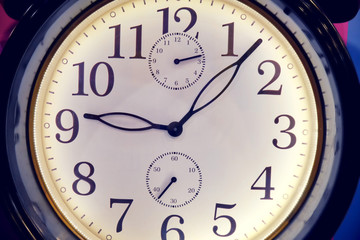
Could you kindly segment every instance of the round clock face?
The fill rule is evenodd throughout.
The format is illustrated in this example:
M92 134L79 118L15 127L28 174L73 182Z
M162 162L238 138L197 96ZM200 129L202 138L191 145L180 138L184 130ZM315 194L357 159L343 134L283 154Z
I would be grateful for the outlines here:
M227 239L231 240L260 239L276 235L294 215L303 202L315 176L322 148L323 124L320 97L311 71L302 52L286 31L264 11L247 1L204 0L200 1L136 1L105 2L95 5L71 24L56 42L43 65L37 79L31 101L29 126L30 146L37 175L49 201L64 223L79 237L89 239L153 239L172 240Z

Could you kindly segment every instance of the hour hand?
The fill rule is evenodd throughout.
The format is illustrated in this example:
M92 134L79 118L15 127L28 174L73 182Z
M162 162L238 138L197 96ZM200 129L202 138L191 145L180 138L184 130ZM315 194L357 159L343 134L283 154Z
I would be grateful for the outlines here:
M176 58L174 61L175 64L179 64L181 62L190 60L198 58L202 56L200 53L199 55L197 55L185 58L180 59Z
M134 114L123 112L112 112L110 113L106 113L97 115L89 113L85 113L84 116L85 119L95 120L100 122L110 127L125 131L143 131L152 129L169 130L167 125L156 124L144 118Z

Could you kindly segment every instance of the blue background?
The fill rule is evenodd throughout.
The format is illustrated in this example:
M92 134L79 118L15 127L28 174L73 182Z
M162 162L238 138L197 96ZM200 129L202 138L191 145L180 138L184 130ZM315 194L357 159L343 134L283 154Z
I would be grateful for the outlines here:
M360 181L359 181L356 193L351 206L342 224L335 235L334 240L360 240ZM355 18L349 22L348 36L347 45L349 52L354 62L359 79L360 79L360 11ZM360 161L360 156L354 156L354 161ZM360 107L356 105L356 109L360 112ZM360 141L358 142L360 147Z

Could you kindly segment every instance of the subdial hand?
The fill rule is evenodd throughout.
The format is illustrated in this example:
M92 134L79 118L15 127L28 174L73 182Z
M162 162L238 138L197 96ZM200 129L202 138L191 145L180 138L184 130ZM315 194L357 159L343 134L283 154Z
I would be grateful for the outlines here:
M203 55L196 55L194 56L181 59L176 58L174 61L175 64L179 64L181 62L185 61L190 60L201 57Z
M169 189L171 185L177 181L177 178L176 177L172 177L170 182L167 186L161 193L158 198L159 199L163 196L165 192Z

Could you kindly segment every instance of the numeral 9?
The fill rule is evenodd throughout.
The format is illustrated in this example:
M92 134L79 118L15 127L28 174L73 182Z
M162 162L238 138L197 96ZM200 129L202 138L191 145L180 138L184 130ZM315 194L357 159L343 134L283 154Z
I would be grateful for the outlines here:
M57 133L56 135L56 138L59 142L64 143L69 143L75 140L78 134L79 130L79 121L77 116L75 112L69 109L62 109L56 116L56 126L57 126L59 130L66 132L72 132L69 140L62 140L60 134L61 133ZM67 112L71 114L71 126L68 127L64 126L64 120L63 114Z

